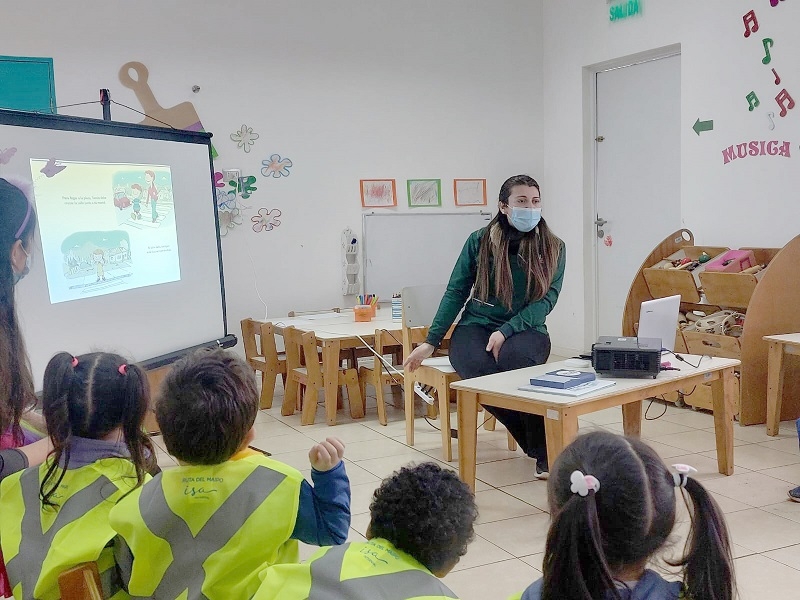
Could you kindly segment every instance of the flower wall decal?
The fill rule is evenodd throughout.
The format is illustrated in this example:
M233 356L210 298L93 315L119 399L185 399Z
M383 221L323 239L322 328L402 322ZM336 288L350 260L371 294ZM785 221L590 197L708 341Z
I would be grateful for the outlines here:
M236 227L242 225L242 219L240 210L235 207L231 209L219 211L219 225L220 235L224 237L232 230Z
M293 164L291 160L287 158L282 159L280 155L276 154L272 154L267 160L262 161L263 168L261 170L262 175L265 177L271 176L275 178L278 178L282 176L288 177L290 175L289 168L293 166Z
M276 227L280 226L281 222L278 218L283 213L278 209L274 209L270 210L266 208L262 208L258 210L258 215L251 217L251 221L253 222L253 229L256 233L263 231L271 231Z
M219 210L230 210L237 207L236 192L232 190L226 190L218 188L216 191L216 199Z
M256 189L258 188L253 185L256 181L256 177L250 174L249 176L241 178L239 182L233 181L228 181L229 185L245 199L249 198Z
M255 133L252 128L242 123L240 130L230 135L231 140L237 143L237 147L244 150L248 154L255 141L259 138L259 134Z

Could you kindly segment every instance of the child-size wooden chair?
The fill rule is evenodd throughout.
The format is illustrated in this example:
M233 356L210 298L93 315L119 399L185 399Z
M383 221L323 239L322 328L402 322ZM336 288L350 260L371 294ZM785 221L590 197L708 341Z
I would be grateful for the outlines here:
M341 350L340 357L343 364L347 361L349 368L358 368L358 359L372 356L369 350L364 348L349 348ZM300 317L310 315L324 315L328 313L334 313L338 314L349 310L352 314L352 309L344 309L337 307L325 310L317 310L295 311L293 310L288 312L288 317Z
M450 420L451 383L461 379L445 357L433 357L423 361L422 365L414 372L404 371L404 387L406 430L407 445L414 446L414 383L418 382L422 385L431 387L436 390L438 404L443 454L446 461L453 461ZM402 333L404 359L415 347L425 341L430 326L446 288L446 285L428 285L403 288L402 293L403 310ZM508 437L508 450L516 450L516 442L509 432ZM494 429L494 417L490 417L485 424L487 430ZM446 340L450 339L454 326L445 335Z
M103 595L97 562L87 562L76 566L59 574L58 582L61 600L103 600Z
M271 408L273 402L276 379L279 374L282 378L285 387L287 370L285 353L279 353L276 344L274 326L270 323L264 323L247 318L241 321L242 339L244 346L246 360L254 370L262 372L262 387L260 403L260 408Z
M397 365L395 370L388 369L378 356L373 354L373 365L363 364L359 367L358 372L361 394L366 400L366 384L372 385L375 390L379 424L387 425L386 407L384 396L384 386L402 386L404 381L402 365ZM402 330L375 329L374 349L377 354L384 358L387 363L391 365L394 352L402 335Z
M316 410L318 391L324 389L324 380L322 366L319 357L316 337L313 332L301 333L293 327L285 327L284 332L287 356L287 382L282 410L282 414L293 414L298 405L298 400L303 402L302 409L305 422L312 422L311 417ZM360 392L357 369L339 367L337 385L346 386L351 415L356 417L359 407L363 416L363 399ZM302 387L306 390L304 395L308 395L308 389L312 390L315 394L303 399ZM326 411L335 411L336 407L326 406ZM301 356L306 365L301 367Z

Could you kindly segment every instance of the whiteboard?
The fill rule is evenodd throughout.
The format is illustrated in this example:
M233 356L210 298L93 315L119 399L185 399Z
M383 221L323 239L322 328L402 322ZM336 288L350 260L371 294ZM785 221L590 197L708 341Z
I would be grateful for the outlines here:
M447 283L457 259L467 239L471 233L486 226L491 219L491 212L466 212L412 213L367 213L363 214L364 270L364 293L377 294L380 300L389 300L393 293L399 293L404 287Z

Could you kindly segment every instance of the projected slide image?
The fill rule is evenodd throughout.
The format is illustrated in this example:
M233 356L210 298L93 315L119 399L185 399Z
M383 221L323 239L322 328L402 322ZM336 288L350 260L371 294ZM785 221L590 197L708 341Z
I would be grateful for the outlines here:
M38 213L50 301L55 303L114 293L137 288L181 280L171 174L169 166L70 162L66 160L57 161L66 168L48 177L35 176L53 159L31 159L31 171L34 176L34 194Z
M79 282L69 286L73 289L82 288L87 290L95 287L99 284L105 287L121 284L123 279L132 275L132 266L129 234L124 231L112 231L108 232L83 232L75 233L67 237L62 244L64 278Z
M140 229L159 227L168 220L174 209L173 200L171 175L169 171L148 169L143 171L139 170L121 170L113 174L114 205L118 210L118 223L128 225Z

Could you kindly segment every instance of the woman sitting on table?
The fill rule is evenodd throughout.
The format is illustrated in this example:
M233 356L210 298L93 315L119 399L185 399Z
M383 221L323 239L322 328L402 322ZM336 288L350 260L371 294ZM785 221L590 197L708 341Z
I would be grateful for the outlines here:
M462 316L452 335L449 353L451 364L461 378L466 379L545 363L549 357L551 344L544 321L555 305L561 289L565 265L565 244L549 228L542 217L539 184L528 175L517 175L503 182L499 195L499 212L486 227L471 234L464 245L426 339L405 359L404 366L413 372L440 344L462 307ZM485 408L506 426L528 457L536 459L536 478L547 478L548 470L544 423L541 416L495 407Z

